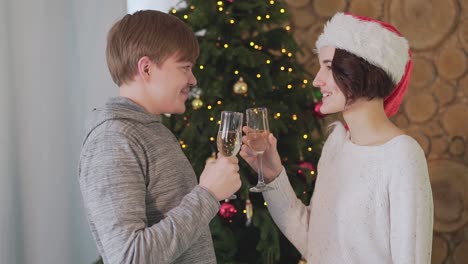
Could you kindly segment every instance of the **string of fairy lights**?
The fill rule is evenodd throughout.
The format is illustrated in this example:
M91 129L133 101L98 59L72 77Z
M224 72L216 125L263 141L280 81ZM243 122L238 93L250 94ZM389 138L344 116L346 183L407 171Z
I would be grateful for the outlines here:
M235 94L246 96L248 91L248 85L243 79L243 73L238 69L236 69L231 72L236 76L238 76L238 81L234 84L233 89ZM217 11L221 14L226 15L226 22L230 25L235 26L239 22L230 13L225 6L226 1L231 3L235 0L226 0L224 1L217 1L216 4ZM294 55L284 47L277 51L269 50L271 56L275 57L284 56L291 58ZM201 91L194 96L192 103L193 110L198 110L204 106L204 104L201 100ZM215 44L217 48L231 49L231 45L226 41L222 42L219 37ZM215 107L224 105L222 100L217 100L216 102L206 105L206 109L214 112ZM248 44L249 47L258 51L262 51L264 48L261 44L251 40ZM257 21L270 20L275 13L268 13L270 14L259 15L255 16ZM294 68L283 65L278 66L278 68L281 72L292 73L294 72ZM309 83L309 79L304 79L297 85L301 88L306 88ZM208 118L210 122L216 122L219 126L220 122L220 119L214 117L212 113ZM275 10L276 14L286 14L286 9L282 7ZM184 150L190 146L183 140L178 141ZM200 64L196 66L202 71L207 70L208 65ZM299 116L295 113L289 116L293 121L299 121ZM291 83L287 83L284 88L291 91L295 86ZM278 119L282 118L281 112L277 112L273 114L273 119ZM272 67L272 58L268 58L263 62L270 67ZM307 132L302 135L302 140L309 140L310 136ZM190 13L180 16L185 20L189 20L191 16ZM178 15L179 10L173 8L169 11L174 15ZM259 72L253 75L258 79L263 78L262 74ZM276 5L276 1L272 0L266 0L272 6ZM291 29L291 25L285 25L283 28L289 32ZM208 140L215 143L216 139L214 136L210 136ZM191 5L188 7L192 12L196 9L195 5ZM187 121L187 126L191 126L187 116L185 116L183 121ZM313 151L312 146L309 146L305 149L309 152ZM272 86L272 90L280 89L276 86ZM311 171L312 176L315 171Z

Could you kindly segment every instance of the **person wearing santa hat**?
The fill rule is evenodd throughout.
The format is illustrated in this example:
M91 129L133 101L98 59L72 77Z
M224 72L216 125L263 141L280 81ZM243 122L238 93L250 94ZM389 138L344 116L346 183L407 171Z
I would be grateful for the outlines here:
M397 112L408 85L413 65L408 42L392 25L370 18L344 13L337 13L326 24L316 43L320 68L313 82L314 86L320 89L322 96L320 111L324 114L341 113L345 124L339 121L331 126L332 130L323 147L319 162L314 192L309 206L305 206L297 197L290 184L276 147L277 142L273 134L269 135L269 147L263 154L264 178L270 188L263 195L273 219L283 233L310 263L408 263L415 264L431 262L433 215L433 201L426 159L423 151L418 143L392 123L389 117ZM253 169L257 169L255 154L249 147L245 136L240 154Z

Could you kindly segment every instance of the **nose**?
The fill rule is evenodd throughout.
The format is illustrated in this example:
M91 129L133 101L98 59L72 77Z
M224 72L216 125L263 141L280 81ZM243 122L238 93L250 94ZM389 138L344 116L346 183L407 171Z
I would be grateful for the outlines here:
M319 88L325 86L326 83L325 82L322 77L321 70L319 70L316 75L313 81L312 85L315 87Z
M189 85L193 87L197 85L197 80L193 73L194 72L190 72L189 80L188 81Z

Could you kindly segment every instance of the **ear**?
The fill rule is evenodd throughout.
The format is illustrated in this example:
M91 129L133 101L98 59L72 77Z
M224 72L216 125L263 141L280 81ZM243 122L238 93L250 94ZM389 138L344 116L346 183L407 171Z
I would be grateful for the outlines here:
M151 69L152 62L150 58L146 56L140 58L137 65L138 69L138 76L143 80L148 81L150 77Z

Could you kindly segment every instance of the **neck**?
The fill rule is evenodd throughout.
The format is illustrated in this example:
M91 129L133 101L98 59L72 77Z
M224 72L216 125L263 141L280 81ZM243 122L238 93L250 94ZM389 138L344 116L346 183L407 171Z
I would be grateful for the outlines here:
M122 84L119 88L119 96L128 98L146 110L148 113L157 114L151 107L151 105L147 100L148 96L145 96L145 90L143 86L139 82L133 81L131 83L127 84Z
M350 140L354 143L360 145L379 145L402 133L388 118L384 112L383 101L382 99L373 99L371 100L359 99L353 103L343 111L343 117L350 131Z

